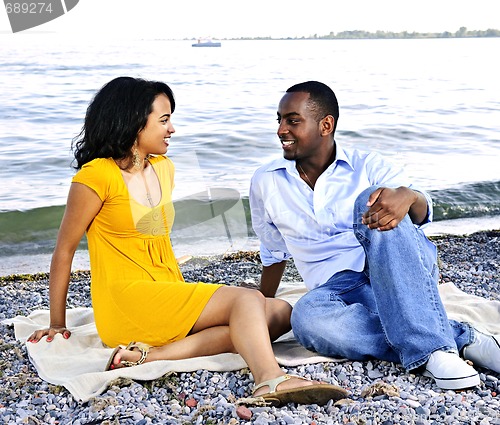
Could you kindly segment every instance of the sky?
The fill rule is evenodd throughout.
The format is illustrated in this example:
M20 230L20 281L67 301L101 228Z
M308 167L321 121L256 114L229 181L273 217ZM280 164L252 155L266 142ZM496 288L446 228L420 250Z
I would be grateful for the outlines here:
M82 38L105 34L111 37L145 38L150 36L172 39L207 37L218 38L261 37L298 37L316 35L320 36L348 30L430 32L456 31L461 27L473 30L500 29L500 0L300 0L253 0L249 1L231 0L194 1L184 0L79 0L78 4L65 15L25 32L50 32ZM12 33L7 13L0 11L0 33Z

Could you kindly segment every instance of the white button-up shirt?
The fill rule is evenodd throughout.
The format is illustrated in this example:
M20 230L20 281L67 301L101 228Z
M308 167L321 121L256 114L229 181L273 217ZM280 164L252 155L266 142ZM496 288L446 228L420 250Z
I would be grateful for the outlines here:
M395 167L376 153L366 153L355 150L345 150L336 142L336 159L318 178L313 191L300 177L294 161L281 158L260 167L253 175L250 188L250 202L253 228L260 240L262 265L267 266L293 257L296 266L309 290L324 283L335 273L344 270L363 271L365 263L364 250L355 237L353 230L353 209L355 200L362 191L371 186L376 185L394 188L404 186L417 190L425 195L428 205L428 222L432 221L432 201L428 194L414 187L401 170Z

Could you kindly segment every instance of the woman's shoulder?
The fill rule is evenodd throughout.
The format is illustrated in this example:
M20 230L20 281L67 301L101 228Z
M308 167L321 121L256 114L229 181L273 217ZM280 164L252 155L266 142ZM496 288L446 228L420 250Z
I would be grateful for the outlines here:
M76 173L73 180L76 181L83 178L101 178L105 176L112 176L116 171L117 166L112 158L96 158L83 165L80 170Z
M112 158L97 158L83 165L73 178L71 182L83 184L93 189L99 196L103 200L110 195L110 194L120 190L120 183L123 182L118 167Z
M95 158L82 166L82 170L84 168L90 169L88 168L97 169L109 169L113 168L117 166L115 162L112 158Z

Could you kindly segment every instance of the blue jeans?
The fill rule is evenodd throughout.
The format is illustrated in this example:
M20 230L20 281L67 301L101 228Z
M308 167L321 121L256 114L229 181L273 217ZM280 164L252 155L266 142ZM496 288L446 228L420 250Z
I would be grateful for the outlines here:
M354 209L354 232L366 253L366 264L364 272L346 270L335 274L324 284L308 292L293 307L291 322L295 337L304 346L323 355L358 360L377 359L400 363L409 371L426 363L431 353L436 350L459 351L474 340L474 331L469 325L448 319L437 288L438 274L436 247L429 241L421 230L416 228L407 215L396 228L389 231L371 230L360 221L365 210L368 197L377 187L370 187L358 196Z

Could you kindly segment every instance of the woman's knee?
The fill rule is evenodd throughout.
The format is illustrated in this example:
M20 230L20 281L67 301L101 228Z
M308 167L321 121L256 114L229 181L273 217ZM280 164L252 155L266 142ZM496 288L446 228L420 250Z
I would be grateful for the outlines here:
M217 292L232 304L243 302L241 303L250 302L259 302L265 304L266 300L265 296L259 291L255 289L253 289L235 286L222 286Z
M265 305L266 303L266 298L260 290L245 288L240 288L244 290L243 291L240 298L241 298L243 302L253 302L251 301Z
M245 288L233 286L221 286L212 296L205 306L193 328L196 331L213 326L228 325L231 317L235 311L239 313L253 309L265 308L266 300L264 296L261 292L254 289Z

